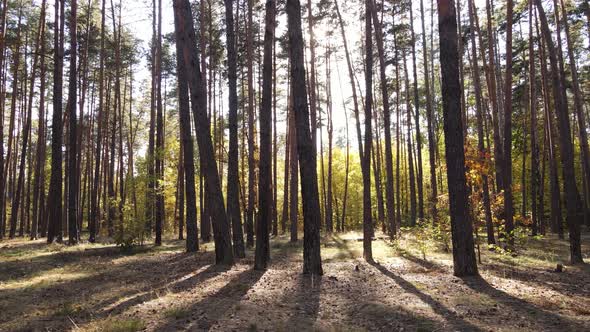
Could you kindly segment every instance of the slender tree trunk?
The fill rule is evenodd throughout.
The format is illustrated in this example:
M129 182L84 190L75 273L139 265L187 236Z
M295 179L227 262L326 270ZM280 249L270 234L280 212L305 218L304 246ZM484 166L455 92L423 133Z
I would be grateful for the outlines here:
M411 1L409 10L410 14L410 24L412 43L412 57L413 83L415 107L416 138L416 147L417 177L418 203L418 218L423 220L424 216L423 184L422 148L422 138L420 130L420 100L418 88L418 75L416 62L416 40L414 30L414 24L412 3Z
M270 252L268 224L272 217L272 162L271 158L272 132L272 53L274 34L276 5L274 0L267 0L266 3L263 66L263 84L262 89L263 93L260 111L260 159L259 192L260 206L259 217L256 227L256 238L255 269L263 270L266 269L270 256Z
M573 145L571 139L571 131L569 119L567 101L565 97L565 88L563 82L563 77L560 78L557 66L556 53L546 16L540 0L535 0L541 23L543 34L546 40L551 68L551 75L559 130L559 136L561 155L563 166L562 168L566 198L567 220L570 244L570 259L572 264L583 263L583 258L581 253L580 232L580 223L582 208L579 193L577 189L573 156Z
M299 168L299 161L297 151L297 129L295 119L295 111L293 108L293 89L291 84L291 94L289 112L290 119L289 120L289 125L290 163L289 165L290 169L290 186L289 193L290 199L289 203L290 223L290 238L291 242L296 242L298 239L298 225L299 203L298 189L299 177L298 166Z
M40 48L40 84L38 126L35 167L33 179L33 197L32 220L32 225L30 237L33 240L37 238L40 224L42 224L41 220L42 215L40 212L43 201L41 198L44 191L44 182L41 180L44 178L45 148L46 143L45 128L45 74L46 68L45 63L46 41L45 43L46 15L46 0L43 0L41 6L41 15L40 13L38 44ZM0 163L0 170L2 165Z
M580 145L583 170L582 181L587 189L590 184L590 153L586 128L586 119L584 115L584 110L583 99L578 76L578 70L570 34L569 23L567 17L567 13L564 0L561 0L562 18L562 22L564 26L568 51L570 71L572 76L572 83L574 95L574 106L577 119L580 141ZM582 200L585 224L590 227L590 221L588 207L587 205L588 197ZM585 191L585 195L589 194Z
M512 46L513 4L512 0L508 0L506 8L507 12L506 47L506 62L504 102L504 162L503 173L504 195L504 207L505 229L507 241L507 248L514 251L514 224L513 217L514 213L513 209L512 180Z
M227 194L227 206L228 210L227 215L231 222L234 250L235 257L241 258L245 257L245 252L239 202L239 179L238 150L238 108L237 85L237 60L233 10L232 8L233 4L233 0L225 0L226 33L228 56L229 103L229 113L228 117L229 125L229 136L228 171Z
M161 245L162 239L162 233L163 223L165 219L164 210L164 195L161 187L164 177L164 162L163 158L164 154L164 118L162 100L162 19L162 0L158 0L158 16L156 44L156 56L155 60L156 64L156 136L156 152L155 156L156 180L155 186L156 194L156 213L155 218L156 234L155 245Z
M23 3L21 0L19 7L19 11L16 32L16 41L13 53L13 72L12 89L9 131L8 148L6 158L6 167L3 171L3 179L9 179L9 170L14 160L15 163L18 156L18 151L16 151L16 156L12 157L12 150L18 141L14 139L15 135L14 130L16 110L19 97L19 75L21 55L21 27L23 12ZM18 194L14 194L14 186L9 186L9 193L7 197L12 196L11 209L11 213L9 237L14 238L16 233L18 209L20 201L20 190L16 190ZM0 232L4 237L6 224L2 224L0 228ZM21 182L22 176L20 176L18 181L19 185L19 189L22 189ZM11 178L14 180L14 171ZM26 80L26 74L25 76L23 80ZM17 133L21 132L17 129ZM1 196L5 196L3 192ZM24 160L22 163L24 167ZM7 180L1 180L5 182Z
M55 63L53 76L54 80L52 130L52 159L48 207L49 206L49 220L47 239L49 243L55 241L62 242L62 181L63 177L62 170L62 144L63 140L62 113L63 68L64 22L64 12L65 0L56 0L55 3L54 59Z
M371 0L366 0L365 5L365 61L366 63L365 76L366 89L365 94L365 122L364 151L361 162L363 182L363 256L367 262L373 262L372 251L372 241L371 186L370 174L371 164L372 138L372 112L373 105L372 86L373 56L372 33L371 6Z
M247 58L248 96L248 146L248 201L246 225L247 240L246 245L251 248L254 244L254 219L256 203L256 195L255 191L256 173L255 152L254 111L254 102L255 96L253 74L253 46L254 42L253 37L253 32L254 26L252 21L253 11L253 0L248 0L248 7L247 44L246 48Z
M174 0L173 4L175 13L176 39L182 46L182 53L189 85L191 105L197 126L197 139L205 180L208 184L209 195L212 214L215 243L216 263L229 265L233 264L233 252L230 235L230 228L225 209L213 147L210 132L210 125L203 102L203 92L199 64L199 54L196 45L197 38L194 28L190 4L188 0Z
M343 41L350 83L352 91L353 103L354 107L353 109L355 117L356 123L356 128L359 153L360 160L361 158L362 160L363 152L362 134L361 131L359 115L360 113L359 109L357 93L356 86L354 78L354 72L351 59L345 32L343 20L338 5L338 1L336 0L334 2L336 11L338 16L340 30Z
M489 63L487 68L489 75L488 93L490 97L492 108L493 142L494 140L494 160L496 172L496 182L497 192L504 190L503 179L503 149L500 132L499 123L499 107L498 102L495 70L496 66L495 45L494 30L492 25L493 19L491 12L491 5L490 0L486 0L487 25L488 41Z
M549 165L550 189L551 213L551 231L558 234L559 239L564 239L559 182L559 176L557 166L557 157L555 149L555 133L554 118L550 110L551 102L548 80L545 45L545 40L541 38L540 58L541 66L541 72L543 92L544 101L545 105L544 110L545 134L546 146L548 151ZM537 34L540 36L538 26L537 28Z
M433 100L432 96L434 91L434 86L431 91L429 72L430 74L429 68L427 50L425 20L423 0L420 0L420 5L422 29L422 34L424 74L424 81L426 97L426 103L428 139L428 144L430 172L430 187L431 189L429 201L430 213L434 224L437 220L437 202L438 198L436 182L436 158L435 154L436 146L435 140Z
M147 164L148 186L146 193L146 233L151 236L153 230L155 213L154 206L155 208L156 171L155 167L156 115L156 59L156 43L157 31L156 0L152 0L152 32L151 55L151 79L150 102L150 118L148 140ZM109 122L105 121L105 125Z
M313 12L312 0L307 0L308 28L310 59L310 68L308 73L309 81L309 103L311 127L312 148L315 156L317 154L317 119L318 115L317 106L316 68L315 39L314 30L315 20Z
M281 232L283 235L286 231L287 220L289 217L289 176L290 161L291 149L292 144L290 127L291 111L291 103L290 84L288 81L287 86L288 95L287 93L287 108L285 122L286 125L285 130L285 157L284 161L283 194L283 203L281 217Z
M101 31L100 54L99 83L99 106L97 111L96 148L96 155L94 163L94 176L91 197L91 207L89 229L89 242L94 243L96 239L97 228L98 224L99 204L99 193L100 173L101 153L102 127L104 108L104 77L105 43L105 4L106 0L102 0L101 19ZM148 179L150 175L150 167L149 166L150 154L148 148ZM147 208L146 209L148 218L149 216L149 212ZM149 199L149 194L145 196ZM147 203L145 207L150 206Z
M288 20L288 28L291 64L291 73L293 89L293 109L295 116L297 131L297 150L299 159L300 173L302 181L302 193L304 220L304 233L303 270L304 274L323 275L320 252L320 226L321 220L316 165L316 155L314 154L313 139L310 127L308 106L306 90L303 48L304 48L302 32L301 15L301 9L299 0L287 0L286 9Z
M411 125L412 124L410 95L409 90L410 90L408 70L406 60L406 56L405 49L402 49L402 53L404 69L404 73L406 88L406 94L407 116L406 120L407 132L407 149L408 165L410 197L410 226L415 226L416 224L417 211L416 192L416 188L415 183L416 183L412 150Z
M529 77L529 108L531 116L530 136L531 144L531 186L532 220L532 231L533 235L537 235L541 223L543 223L543 212L540 208L543 206L542 189L543 184L541 181L541 176L539 172L539 153L537 135L538 126L537 121L537 106L535 58L533 24L533 2L529 1Z
M0 18L0 74L5 77L6 76L5 65L6 41L5 43L6 32L7 4L7 0L3 0L2 5L2 14ZM5 101L6 93L5 88L6 80L3 79L0 88L0 173L3 174L5 165L4 152L4 121ZM5 211L6 199L5 195L6 189L6 177L2 176L0 179L0 239L3 239L5 235L4 229L5 221Z
M68 134L69 132L69 169L68 196L68 223L69 245L77 244L79 240L77 201L79 184L77 155L78 151L77 142L78 138L77 129L77 39L77 0L71 0L70 21L70 64L68 101L69 121Z
M180 42L176 43L177 62L179 113L179 120L182 149L182 167L184 171L184 182L180 185L185 187L183 191L186 193L186 229L187 233L186 240L186 248L187 252L196 252L199 248L198 237L197 220L196 199L195 184L194 145L190 125L189 89L186 72L186 68L183 57L183 48ZM177 32L181 29L179 20L175 20L175 29ZM179 223L182 224L182 216ZM179 234L182 236L182 229Z
M383 41L383 34L381 25L378 19L376 7L373 0L369 0L371 3L371 8L373 23L375 30L375 35L378 49L379 61L380 86L382 95L384 128L385 146L386 182L385 186L386 192L386 215L391 239L395 238L396 234L394 196L393 161L392 157L391 126L389 99L389 95L387 87L387 82L385 56ZM347 149L347 159L348 157L348 147Z
M327 190L326 219L326 229L328 233L332 233L333 229L333 221L334 217L333 208L333 129L332 104L331 81L331 51L328 46L326 58L327 57L327 98L328 102L327 107L327 123L328 145L328 163L327 186Z
M487 152L484 143L484 115L482 90L481 86L479 66L477 57L476 44L474 31L474 24L476 12L473 0L469 0L468 7L469 5L470 28L472 31L471 35L472 59L472 65L475 91L477 128L478 144L479 158L485 158ZM490 245L495 244L494 230L493 227L489 191L488 176L484 173L482 176L482 192L487 234L487 243Z
M36 48L31 73L31 80L30 84L31 90L28 96L28 103L25 104L21 111L24 115L24 123L21 152L20 157L20 163L17 182L17 189L13 199L12 205L10 225L10 238L14 238L16 230L19 209L21 201L21 196L23 196L23 190L25 178L25 166L28 146L30 137L32 117L32 102L34 93L34 89L38 56L38 49L40 34L40 30L39 28L36 39ZM15 85L18 78L18 73L17 73L20 60L20 32L21 14L19 14L19 18L17 34L17 40L15 56ZM22 237L22 230L24 221L26 216L22 213L20 226L21 230L20 234ZM15 89L13 89L13 108L17 94ZM26 114L24 114L25 108L26 110ZM22 10L18 13L22 13Z

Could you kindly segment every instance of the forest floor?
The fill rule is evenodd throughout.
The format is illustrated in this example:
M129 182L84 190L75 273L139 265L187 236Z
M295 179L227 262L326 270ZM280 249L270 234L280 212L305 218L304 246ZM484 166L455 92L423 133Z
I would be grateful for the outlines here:
M542 239L526 238L516 257L482 250L480 267L481 277L457 278L452 275L452 256L408 233L393 244L380 235L373 243L375 264L366 264L362 258L361 233L347 233L324 238L322 244L324 277L312 279L302 275L301 242L292 245L285 236L271 240L272 263L266 272L252 270L253 252L230 269L213 266L213 244L203 245L199 254L185 254L183 242L170 240L160 247L143 246L126 253L110 244L84 244L74 247L55 244L47 245L42 241L8 240L0 243L0 331L144 331L208 330L349 331L377 330L392 331L590 331L590 265L566 266L563 272L554 272L556 264L568 262L568 243L551 236ZM583 254L590 261L590 234L584 233Z

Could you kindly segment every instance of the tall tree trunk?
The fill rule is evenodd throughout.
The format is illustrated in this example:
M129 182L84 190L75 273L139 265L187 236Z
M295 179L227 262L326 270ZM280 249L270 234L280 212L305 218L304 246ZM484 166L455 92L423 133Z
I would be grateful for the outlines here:
M424 81L426 97L426 103L428 140L428 144L430 172L430 185L431 189L429 201L430 212L433 222L436 222L437 218L437 202L438 198L436 182L436 158L435 154L436 146L435 140L433 100L432 96L434 91L434 85L431 92L430 79L430 74L428 61L426 37L425 18L423 0L420 0L420 9L421 15L422 33L424 76Z
M10 233L9 234L10 238L14 238L16 234L16 230L19 210L24 183L26 157L28 144L29 134L31 125L32 107L28 107L26 115L24 112L25 105L22 109L25 124L23 129L22 146L20 157L20 165L18 174L17 187L16 193L14 194L11 206ZM19 18L18 20L15 50L14 57L14 76L12 96L12 108L16 108L16 101L18 94L17 86L18 82L18 74L20 59L20 44L22 12L22 1L19 13ZM35 69L36 64L33 64L31 80L31 91L29 95L31 98L34 93ZM29 105L33 99L29 98ZM26 73L23 79L26 80ZM26 53L25 55L25 65L26 63ZM12 132L8 133L12 135Z
M303 270L304 274L323 275L320 252L320 225L321 221L318 186L317 184L316 157L314 153L313 140L309 120L309 115L305 79L303 43L301 16L301 9L299 0L287 0L286 9L288 20L288 28L291 64L291 75L293 90L293 109L295 116L297 131L297 148L302 186L302 192L304 223L304 231Z
M582 181L587 189L590 185L590 153L586 128L586 119L584 115L584 110L583 99L578 76L578 70L572 44L568 19L564 0L561 0L562 20L564 27L568 52L570 70L572 77L572 84L574 95L574 106L577 119L580 141L580 145L583 170ZM590 221L588 207L587 205L588 197L584 197L582 201L585 223L586 225L590 227ZM588 195L588 191L583 194Z
M543 221L543 212L541 208L543 206L542 189L543 184L541 181L541 176L539 172L539 153L537 135L538 126L537 121L537 104L535 63L536 64L534 47L533 18L533 2L529 1L529 86L529 109L531 116L530 134L531 146L531 192L532 214L532 231L533 235L537 235L541 224Z
M366 65L365 74L365 82L366 86L365 97L365 114L364 151L361 163L363 183L363 256L367 262L373 262L372 249L372 231L371 182L370 178L371 166L372 136L372 110L373 106L372 87L373 56L372 33L371 6L371 0L365 0L365 58Z
M354 107L353 109L355 117L356 123L356 128L359 153L360 160L362 159L363 153L362 133L361 132L358 100L353 68L345 32L343 20L338 5L338 1L336 0L334 2L336 11L338 16L339 23L341 35L343 40L345 56L346 56L347 66L350 83L352 91L353 103Z
M207 30L206 26L207 20L206 0L200 0L200 24L199 28L200 32L199 39L199 49L201 50L202 54L200 61L202 81L202 85L203 93L202 91L203 104L208 115L209 120L210 122L210 110L211 112L210 102L208 96L209 89L207 87L207 69L206 54L207 38L206 34ZM202 203L201 206L201 239L205 242L209 242L211 239L211 219L210 210L208 206L209 196L209 191L205 180L204 185L204 190L201 196ZM203 169L204 167L201 162L200 168ZM195 128L197 128L197 124L195 122ZM208 54L212 54L210 50ZM203 179L203 175L201 172L201 176Z
M459 57L457 45L457 23L454 0L438 0L438 10L440 53L442 78L442 87L446 157L447 161L447 173L449 192L451 226L453 249L454 272L455 276L477 275L478 271L475 257L472 225L470 220L465 171L465 160L463 142L463 124L461 120L461 88L459 78Z
M253 32L254 26L252 21L253 11L253 0L248 0L248 6L247 45L246 49L247 53L247 65L248 87L248 174L248 202L246 226L247 240L246 245L251 248L254 244L254 219L256 203L256 195L255 191L256 173L255 148L254 115L254 101L255 97L253 75L253 46L254 42L253 37Z
M412 57L413 83L415 107L416 140L416 149L417 177L418 203L418 218L423 219L424 217L423 183L422 149L422 138L420 130L420 100L418 88L418 75L416 62L416 40L414 30L414 24L412 3L411 1L409 10L410 14L410 23L412 46Z
M274 0L267 0L266 3L263 66L263 81L262 92L263 90L262 102L259 115L260 119L260 155L259 192L259 214L256 229L256 238L255 269L263 270L266 269L270 256L270 252L268 224L272 217L272 157L271 153L272 137L272 81L273 77L272 72L272 53L274 34L276 5Z
M225 0L226 33L228 56L229 105L229 112L228 116L229 126L228 178L227 187L227 215L231 222L234 250L235 257L241 258L245 257L245 252L239 200L239 179L238 150L238 108L237 85L237 60L235 34L233 11L233 0Z
M298 193L299 179L299 173L298 171L299 163L297 147L297 127L295 117L295 111L293 107L293 88L291 84L290 89L291 93L289 112L290 119L289 120L289 128L288 130L289 134L290 156L289 166L290 170L290 178L289 185L290 183L289 193L290 199L289 203L290 229L290 238L291 242L296 242L298 239L298 231L299 197Z
M326 64L327 72L327 123L328 145L328 164L326 206L326 229L329 234L333 231L333 155L333 132L332 109L331 77L331 61L330 57L331 51L328 45L326 57L327 65Z
M197 220L196 199L195 184L194 145L191 131L190 122L189 89L186 72L186 68L183 57L183 48L180 42L176 42L177 65L177 69L179 113L179 120L182 149L183 154L182 158L184 173L184 183L181 183L181 188L184 184L184 191L186 194L186 248L187 252L196 252L199 248L198 237ZM178 31L181 29L179 20L175 20L175 30Z
M402 49L402 53L404 69L404 73L406 89L406 94L407 116L406 120L407 132L407 152L409 180L410 198L410 226L415 226L416 224L417 211L416 192L416 188L415 183L416 183L412 150L411 123L412 125L411 108L411 104L409 78L407 65L406 60L406 56L405 49Z
M45 126L45 74L46 70L45 61L46 44L45 40L46 34L46 0L42 0L39 28L38 44L40 47L40 84L38 126L35 167L33 179L33 198L32 225L30 239L37 239L39 228L41 224L42 214L41 212L43 203L42 199L45 185L43 179L44 179L45 147L46 143ZM2 165L0 163L0 170Z
M0 87L0 174L3 174L5 165L4 152L4 121L5 101L6 93L5 88L6 80L2 80ZM7 0L3 0L2 5L2 14L0 18L0 74L6 75L4 67L5 68L6 27L7 9ZM6 189L6 177L2 176L0 179L0 239L4 239L5 211L6 199L5 195Z
M52 156L51 175L49 191L49 203L48 201L49 212L47 241L51 243L55 240L62 242L62 180L63 176L62 171L62 145L63 139L62 110L63 70L64 20L64 12L65 0L56 0L55 3L54 59L55 63L53 76L54 80L52 130Z
M153 231L155 212L154 208L155 204L156 174L155 164L156 118L156 92L157 88L156 83L156 49L157 27L156 4L156 0L152 0L152 32L151 55L151 79L150 102L150 118L148 140L147 167L148 185L146 193L146 233L151 236ZM105 119L105 128L109 120Z
M16 32L16 40L13 53L13 67L12 90L11 103L8 138L8 146L6 158L6 167L2 171L4 184L9 178L9 171L11 168L11 164L16 161L18 155L18 151L16 151L17 156L12 157L13 151L13 146L16 146L14 129L16 112L19 95L19 81L21 53L21 27L23 12L23 3L21 0L19 7L19 11ZM9 185L7 197L12 196L11 206L12 205L10 225L9 237L14 238L16 230L17 222L18 207L20 202L20 195L14 195L14 187ZM5 222L0 227L0 233L4 236L6 229ZM11 178L14 180L14 171ZM21 132L17 129L17 133ZM3 211L4 215L7 211ZM4 191L1 195L4 196ZM26 74L24 79L26 81ZM5 199L4 205L6 202L6 197Z
M312 0L307 0L308 28L310 59L310 69L308 73L309 77L309 103L311 127L312 148L315 156L317 154L317 118L318 114L317 107L317 94L316 65L315 42L314 30L315 20L312 5Z
M489 94L492 106L492 122L493 130L494 152L494 159L496 174L496 189L498 193L504 189L503 180L503 149L500 132L499 121L499 109L497 93L498 89L496 85L496 77L495 73L496 69L496 63L494 29L492 25L493 19L491 12L491 0L487 0L486 3L487 25L489 62L487 69L489 74L488 94Z
M391 127L389 99L389 95L387 87L387 82L385 56L383 41L383 34L381 25L378 19L376 7L373 0L369 0L371 3L371 8L373 23L375 30L375 35L377 44L379 59L380 88L382 94L383 112L385 147L386 181L385 187L386 191L386 213L387 221L391 239L395 238L396 234L394 196L393 162L392 157ZM348 159L348 151L347 156Z
M543 35L546 41L551 68L551 74L557 117L562 164L562 168L566 198L567 220L570 244L570 259L572 264L583 263L583 258L581 253L580 232L580 222L582 210L580 196L577 188L575 175L573 145L571 139L571 131L569 119L567 101L565 97L565 87L563 83L563 77L560 77L557 66L556 51L554 46L546 16L540 0L536 0L536 4L541 24Z
M101 17L100 65L99 72L99 103L97 119L96 140L96 155L94 163L94 176L91 193L91 205L89 229L89 242L94 243L96 239L98 225L99 203L100 167L101 159L102 127L104 108L104 78L105 44L105 4L106 0L102 0ZM149 171L150 157L148 148L148 177L150 176ZM149 210L147 213L147 217L149 217ZM149 199L149 194L145 196Z
M286 126L285 129L285 150L283 186L283 203L281 217L281 232L283 235L286 231L287 223L289 216L289 169L291 164L290 162L291 148L292 144L290 127L291 117L291 102L290 83L287 78L287 107L285 121Z
M203 92L199 64L199 54L196 45L197 38L194 28L190 4L188 0L174 0L173 4L174 8L176 27L176 39L182 46L182 53L189 85L192 110L197 124L197 140L205 178L208 186L211 209L213 220L213 226L215 243L216 263L229 265L233 264L233 252L230 235L230 228L225 209L213 147L210 132L210 125L203 102Z
M161 186L164 179L164 163L163 159L164 155L164 118L162 100L162 13L162 0L158 0L158 18L156 44L156 97L156 149L155 159L156 171L156 181L155 185L156 193L156 211L155 218L156 234L155 245L161 245L162 229L165 218L164 211L164 195Z
M514 251L514 224L513 217L514 213L513 209L512 182L512 46L513 4L512 0L508 0L506 8L507 12L506 47L506 62L504 102L504 162L503 173L504 195L504 207L505 229L507 241L507 248Z
M479 66L477 56L476 46L474 25L476 10L473 0L469 0L469 19L471 32L472 61L472 65L474 82L476 105L477 135L478 137L478 144L479 158L485 158L487 152L484 145L484 115L482 90L481 86ZM487 234L487 243L490 245L495 243L494 231L493 227L490 200L488 178L487 174L482 174L482 192Z
M272 113L273 123L273 142L272 147L273 161L273 172L272 187L273 191L272 210L272 233L274 237L278 236L278 196L278 145L277 122L277 67L276 60L277 62L276 37L276 21L273 30L273 74L272 82L273 92Z
M68 223L69 245L75 245L79 240L77 201L79 184L77 155L78 151L77 142L78 138L77 129L77 33L77 0L71 0L70 21L70 58L68 103L69 119L69 125L68 129L69 135L69 173L70 179L68 183Z
M549 89L546 57L545 44L545 40L541 38L540 58L544 105L545 138L549 161L550 192L551 208L551 231L558 234L559 239L564 239L561 206L559 179L557 164L557 155L555 149L555 131L554 118L551 112L551 93ZM538 26L537 28L537 34L540 36Z

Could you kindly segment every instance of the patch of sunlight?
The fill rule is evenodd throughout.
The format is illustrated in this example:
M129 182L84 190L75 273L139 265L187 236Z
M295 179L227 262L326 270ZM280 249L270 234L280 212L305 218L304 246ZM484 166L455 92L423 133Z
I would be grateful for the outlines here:
M556 263L567 263L569 257L559 255L553 250L548 248L544 251L539 251L532 254L528 251L523 251L517 252L516 256L513 256L507 253L500 253L488 252L484 253L482 250L482 256L493 262L502 263L511 266L516 266L528 268L549 267L554 268Z
M165 318L172 319L181 319L189 316L190 314L190 310L186 307L182 306L178 306L176 307L168 308L163 311L163 315Z
M76 329L76 331L95 332L132 332L141 331L145 329L146 325L142 320L135 318L119 318L109 318L98 321L93 322L86 326Z
M197 270L193 272L171 281L159 287L152 288L146 291L138 292L128 296L122 297L110 305L103 308L103 311L107 312L125 303L131 303L137 300L146 299L146 301L142 301L138 304L149 302L148 299L159 299L164 298L172 294L172 288L176 285L182 282L190 279L195 277L210 267L210 265L206 265Z
M81 243L75 246L69 246L57 243L46 244L44 240L27 241L21 240L18 242L10 242L6 245L0 248L0 262L10 262L22 260L30 260L38 258L50 256L61 253L66 253L83 252L90 249L94 249L110 247L114 245L104 244Z
M82 272L60 267L61 268L56 268L36 274L26 279L13 279L6 282L0 282L0 290L32 290L51 286L55 284L70 281L77 280L88 277L91 275L90 273Z
M475 294L468 293L463 294L459 294L452 297L451 299L454 305L460 305L475 309L482 309L492 307L498 304L498 302L492 298L487 295L479 293L473 293Z

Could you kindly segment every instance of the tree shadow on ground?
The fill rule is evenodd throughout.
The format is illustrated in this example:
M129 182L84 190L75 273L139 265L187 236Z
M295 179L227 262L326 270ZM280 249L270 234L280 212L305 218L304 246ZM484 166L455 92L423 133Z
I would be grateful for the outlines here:
M484 264L485 272L489 273L497 277L507 279L517 280L526 284L532 284L536 287L541 286L567 296L572 295L585 295L590 297L590 290L586 290L579 284L587 284L590 280L590 270L585 269L583 265L576 266L575 268L567 268L564 272L558 273L548 269L522 268L514 266L507 266L499 264ZM570 281L578 279L580 282L573 283Z
M436 331L441 322L409 310L406 306L394 305L384 303L378 298L363 298L361 303L356 299L352 299L348 306L351 310L348 310L346 319L337 322L345 328L335 328L336 331L343 330L356 330L351 327L361 327L363 331L365 329L373 331Z
M289 330L302 331L306 331L313 330L313 327L319 315L320 299L323 278L320 276L298 274L294 292L285 295L282 302L293 302L292 311L284 327Z
M342 259L353 259L357 258L354 252L350 248L349 244L337 234L333 234L327 239L331 241L326 243L325 242L324 246L330 246L334 247L340 251L334 258L326 258L324 259L326 262L335 261Z
M549 311L541 309L529 302L511 295L494 287L481 277L463 277L464 284L476 292L485 294L503 306L508 307L520 317L540 325L543 330L553 330L557 329L565 331L587 331L588 327Z
M481 331L480 328L465 320L460 317L441 303L433 298L429 295L422 292L411 283L400 276L392 272L385 267L377 263L373 263L372 266L378 270L384 275L388 277L398 284L402 289L418 297L422 301L430 306L434 312L444 318L455 329L463 331L465 330L472 331Z
M99 318L122 312L136 305L168 292L178 292L195 286L214 276L222 270L209 264L213 261L213 252L194 254L179 253L162 255L148 255L135 257L131 260L113 264L113 260L123 255L106 256L101 258L94 257L92 262L83 261L91 265L84 270L88 275L68 280L37 284L27 287L0 290L0 305L8 308L0 314L1 320L0 331L16 324L27 330L33 330L39 327L40 322L45 326L61 331L66 326L71 327L71 323L64 314L78 324ZM71 263L73 268L80 269L79 263ZM19 313L34 313L22 317Z
M75 251L57 251L29 258L16 259L10 261L0 262L0 282L7 281L13 279L20 279L30 277L42 273L51 269L70 264L75 264L89 258L98 259L114 260L121 257L130 256L151 252L157 252L159 248L149 245L135 247L129 251L124 251L119 247L115 246L111 246L96 248L87 248L83 250ZM36 242L31 248L25 250L36 250ZM21 248L29 248L25 243Z
M240 273L234 277L224 286L212 295L208 295L201 300L184 309L189 315L189 317L179 318L171 317L163 321L155 330L160 331L193 330L209 330L229 311L235 306L258 281L264 275L264 271L248 269Z
M402 258L422 267L427 270L432 271L444 271L448 270L446 266L436 263L438 262L426 260L422 258L418 257L410 252L404 249L398 249L401 258Z

